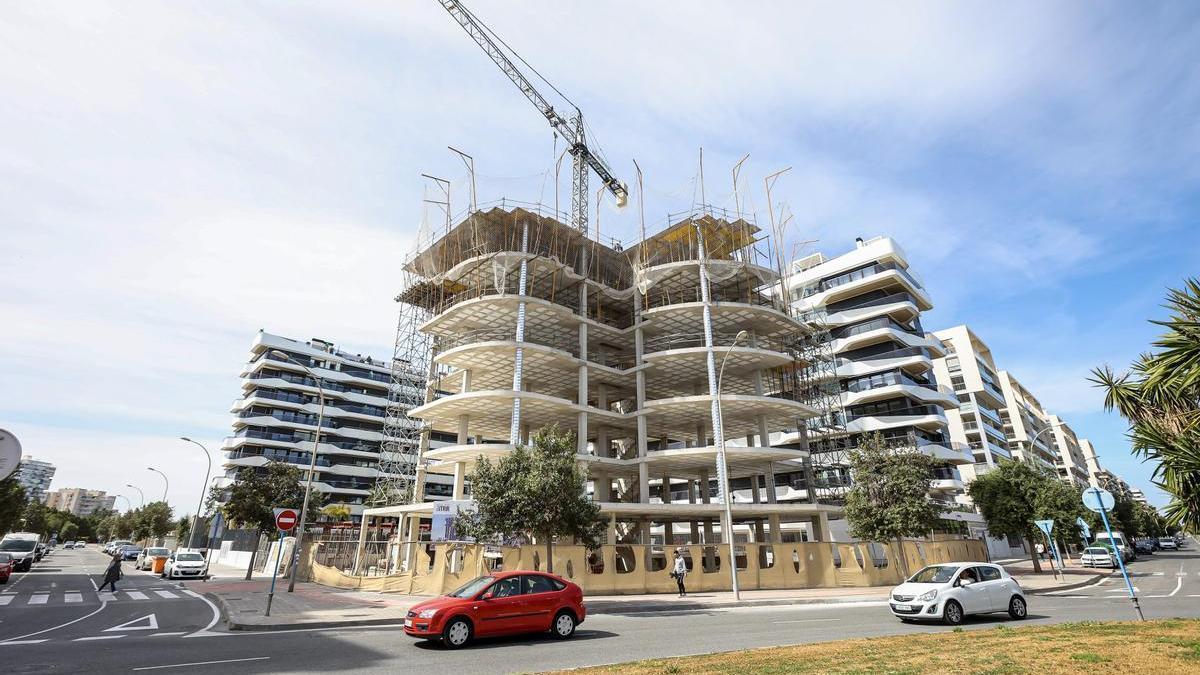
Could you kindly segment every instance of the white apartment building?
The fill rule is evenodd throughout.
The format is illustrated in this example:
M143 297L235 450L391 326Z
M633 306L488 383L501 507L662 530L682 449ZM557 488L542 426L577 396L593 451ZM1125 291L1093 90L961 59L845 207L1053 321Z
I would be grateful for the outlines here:
M1142 490L1135 488L1131 488L1131 495L1133 500L1140 503L1148 506L1149 502L1147 498Z
M327 504L346 504L356 519L369 501L376 479L381 476L379 464L391 376L390 364L386 360L343 352L327 341L314 339L304 342L260 331L251 346L251 358L242 371L242 396L233 403L233 434L224 441L226 481L232 480L239 468L264 466L272 461L287 462L307 472L311 461L319 407L319 388L306 368L319 377L326 397L313 488L327 494ZM433 475L426 482L426 497L441 500L451 495L451 479ZM282 351L288 359L273 354Z
M46 493L46 506L81 516L89 515L97 511L112 511L115 505L115 495L109 495L104 491L79 488L61 488Z
M982 518L968 505L960 468L972 466L976 459L965 444L953 442L948 432L948 412L959 408L959 400L948 386L939 385L933 373L934 360L944 356L946 348L940 339L924 331L920 314L933 308L933 302L919 278L911 271L904 251L890 238L878 237L865 241L858 239L853 250L829 259L819 252L794 262L789 287L799 317L828 331L828 349L832 354L833 372L828 376L836 381L840 422L824 428L811 424L806 446L811 451L818 497L833 496L832 486L850 484L844 449L855 445L864 434L878 432L891 441L914 445L940 462L930 495L943 509L945 519L967 521L973 531L982 528Z
M1056 463L1058 456L1056 449L1052 446L1050 416L1033 394L1026 388L1008 371L999 372L1006 407L1000 411L1012 456L1020 461L1029 462L1057 473Z
M933 333L946 345L947 355L934 361L934 371L937 381L952 386L960 403L958 410L947 410L949 435L952 441L968 445L974 459L972 464L960 466L960 471L968 485L977 476L995 467L1000 460L1012 459L1003 416L1006 400L1000 385L1000 377L990 348L965 324Z
M1057 454L1055 465L1056 471L1061 480L1083 488L1089 486L1089 474L1086 459L1078 437L1071 427L1057 415L1050 415L1049 420L1052 430L1049 434Z
M24 489L28 500L32 501L45 502L45 493L49 488L56 470L55 465L45 461L37 460L29 455L24 455L15 474L17 481Z

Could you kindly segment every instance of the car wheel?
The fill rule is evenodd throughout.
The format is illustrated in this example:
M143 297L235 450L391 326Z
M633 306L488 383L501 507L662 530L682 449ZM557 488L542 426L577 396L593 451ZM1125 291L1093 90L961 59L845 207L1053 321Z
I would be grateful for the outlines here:
M951 625L958 625L962 623L964 619L964 613L960 604L953 600L948 600L943 611L943 619L946 624Z
M445 646L451 649L457 649L463 647L470 641L472 634L472 628L470 622L461 617L450 620L443 631L442 637L442 641Z
M565 639L570 637L574 634L576 627L576 621L574 615L570 612L564 610L558 613L555 617L552 627L552 632L557 639Z
M1027 615L1027 605L1025 601L1022 597L1014 595L1010 600L1008 611L1009 614L1012 619L1017 620L1025 619Z

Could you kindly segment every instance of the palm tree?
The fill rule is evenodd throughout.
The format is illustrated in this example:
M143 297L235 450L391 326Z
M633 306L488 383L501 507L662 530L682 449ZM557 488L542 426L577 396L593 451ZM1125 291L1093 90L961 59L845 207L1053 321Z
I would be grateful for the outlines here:
M1107 366L1093 370L1091 381L1105 390L1105 409L1118 411L1129 423L1133 451L1145 459L1157 462L1154 477L1156 484L1173 497L1165 512L1168 523L1192 531L1200 530L1200 278L1186 280L1184 288L1170 290L1166 306L1172 313L1166 321L1151 321L1167 330L1153 345L1156 351L1143 354L1132 364L1129 372L1118 375Z

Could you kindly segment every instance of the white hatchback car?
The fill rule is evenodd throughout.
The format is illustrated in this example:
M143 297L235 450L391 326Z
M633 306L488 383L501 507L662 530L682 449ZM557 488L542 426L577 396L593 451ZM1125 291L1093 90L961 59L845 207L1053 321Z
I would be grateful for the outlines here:
M168 558L161 575L164 578L172 579L195 578L206 579L208 571L207 560L201 553L189 551L177 551Z
M889 605L892 613L905 622L917 620L939 620L952 625L960 624L969 615L1007 611L1012 619L1024 619L1027 615L1027 604L1024 593L1017 581L1000 566L986 563L947 563L927 566L893 589Z

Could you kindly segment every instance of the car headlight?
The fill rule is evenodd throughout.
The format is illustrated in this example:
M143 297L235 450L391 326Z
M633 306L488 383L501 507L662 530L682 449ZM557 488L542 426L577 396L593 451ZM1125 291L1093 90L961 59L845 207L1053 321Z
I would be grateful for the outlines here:
M436 609L427 609L421 611L418 616L419 618L424 619L429 619L435 616L438 610Z
M918 596L917 600L920 601L925 602L933 600L937 597L937 589L927 591L927 592Z

